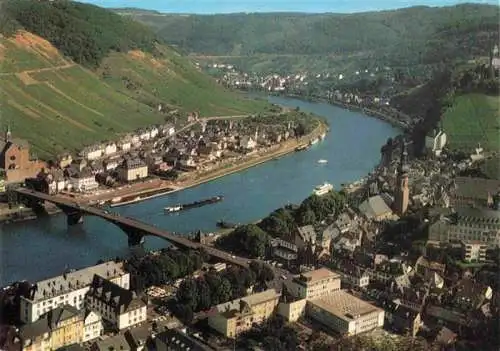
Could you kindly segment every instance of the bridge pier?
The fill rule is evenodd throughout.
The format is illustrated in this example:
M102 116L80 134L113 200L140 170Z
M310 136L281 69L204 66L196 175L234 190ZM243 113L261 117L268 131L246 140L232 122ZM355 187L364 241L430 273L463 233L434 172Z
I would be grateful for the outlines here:
M143 244L144 244L145 239L143 234L135 232L126 232L128 239L128 246L131 247L139 246Z
M75 212L66 213L67 217L67 224L68 226L72 226L83 223L83 213L79 211L73 211Z

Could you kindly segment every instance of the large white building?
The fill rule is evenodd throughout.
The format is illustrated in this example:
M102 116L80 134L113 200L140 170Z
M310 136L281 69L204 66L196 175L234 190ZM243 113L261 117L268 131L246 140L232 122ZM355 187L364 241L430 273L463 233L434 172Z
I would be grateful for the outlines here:
M87 308L100 314L102 318L110 322L120 330L145 322L147 318L147 306L145 302L136 296L135 292L126 289L98 275L94 275L90 288L86 296L86 304Z
M376 328L384 326L384 310L376 307L344 291L340 290L320 298L307 301L306 312L308 316L320 322L335 331L343 335L351 336L370 331Z
M333 292L340 290L341 286L341 279L340 275L325 268L321 268L316 270L304 273L303 273L298 277L294 278L287 287L292 295L298 298L305 298L309 300L327 295Z
M103 325L101 316L97 313L93 311L87 311L85 315L84 322L84 329L82 342L86 342L100 337L103 332Z
M63 305L70 305L79 309L83 309L85 297L95 274L99 275L117 284L125 289L129 289L130 283L130 275L124 271L123 263L111 261L105 263L40 281L33 285L28 298L21 296L20 305L20 317L23 322L27 323L31 323L39 319L39 317L45 313Z

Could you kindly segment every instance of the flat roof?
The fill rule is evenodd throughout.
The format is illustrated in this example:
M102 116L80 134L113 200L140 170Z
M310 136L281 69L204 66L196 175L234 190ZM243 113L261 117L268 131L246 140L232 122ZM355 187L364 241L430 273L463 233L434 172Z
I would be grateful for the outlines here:
M340 275L328 269L323 267L316 270L303 273L298 277L294 279L296 279L307 284L312 283L326 279L331 278L336 278L340 279Z
M341 290L323 297L309 301L312 304L346 321L353 321L364 315L381 311L383 310L346 292Z

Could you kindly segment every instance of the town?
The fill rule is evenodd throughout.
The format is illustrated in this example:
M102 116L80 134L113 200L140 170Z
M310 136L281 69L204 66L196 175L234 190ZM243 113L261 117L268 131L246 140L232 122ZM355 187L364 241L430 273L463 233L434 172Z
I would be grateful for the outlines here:
M210 237L200 232L191 239L220 247L249 259L249 269L210 261L203 251L181 252L171 248L132 259L111 261L36 282L21 282L3 289L4 312L19 329L8 327L3 332L10 344L26 350L70 348L139 350L147 346L168 348L180 344L182 349L232 349L234 342L240 348L255 339L254 333L272 333L270 328L278 328L278 334L268 334L289 349L318 347L341 342L347 335L363 337L364 342L376 343L390 335L423 348L451 345L459 339L473 340L494 331L498 314L498 291L495 277L498 267L498 243L500 232L500 181L466 177L458 175L475 164L481 149L461 161L446 149L446 135L440 130L427 140L428 159L410 159L408 151L410 145L401 137L387 142L381 149L381 162L370 175L337 191L314 194L299 207L280 209L256 225L240 227L231 232ZM254 243L252 248L234 244L234 236L252 236L252 230L267 231L262 243ZM208 122L200 131L212 136L225 129L217 122ZM201 140L188 132L176 136L171 142L189 144L189 140ZM252 149L252 137L247 136L239 147ZM299 214L306 203L313 216ZM238 123L225 121L229 131ZM283 139L290 127L283 125ZM181 167L190 167L190 163L181 163ZM170 127L166 133L175 134Z
M418 7L356 14L284 14L177 15L133 8L112 10L73 1L0 1L0 74L5 82L5 117L0 122L0 269L0 351L159 351L163 350L348 351L498 350L500 313L500 194L498 133L500 60L497 19L486 16L494 8L477 4L443 8Z

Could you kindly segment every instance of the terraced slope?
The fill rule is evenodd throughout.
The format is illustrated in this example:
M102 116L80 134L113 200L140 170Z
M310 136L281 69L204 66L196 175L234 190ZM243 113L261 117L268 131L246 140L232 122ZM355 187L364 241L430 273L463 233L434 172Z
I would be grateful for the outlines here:
M21 31L11 38L0 37L0 78L2 82L0 93L0 124L4 128L8 123L16 135L30 141L39 157L48 157L67 150L73 151L93 142L115 138L121 133L143 126L164 122L166 115L159 112L157 108L160 103L172 109L178 109L183 117L187 112L198 110L202 116L235 115L260 111L267 107L264 103L248 100L231 92L225 91L210 78L200 73L184 59L165 47L159 47L163 54L163 58L154 58L149 54L139 51L110 54L96 71L89 70L65 58L47 41L26 31Z

